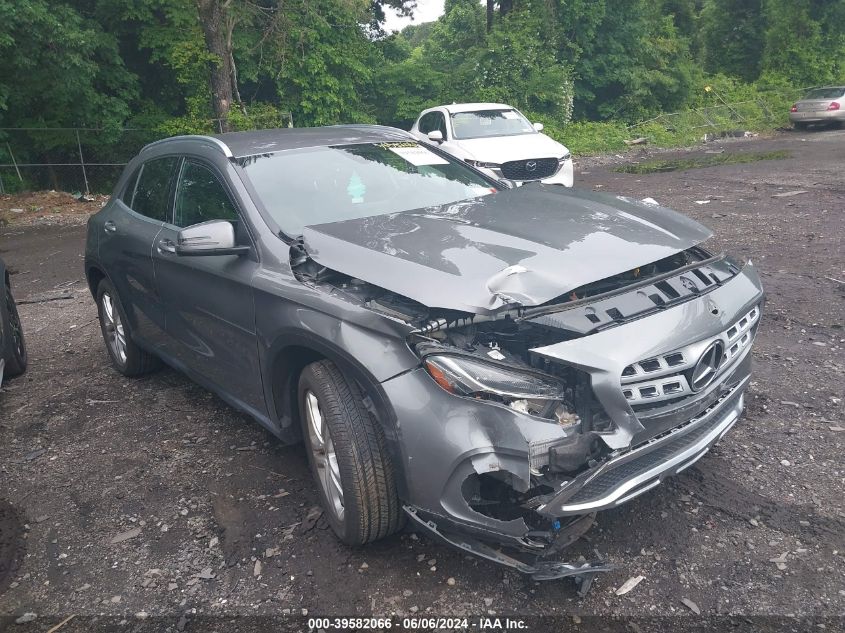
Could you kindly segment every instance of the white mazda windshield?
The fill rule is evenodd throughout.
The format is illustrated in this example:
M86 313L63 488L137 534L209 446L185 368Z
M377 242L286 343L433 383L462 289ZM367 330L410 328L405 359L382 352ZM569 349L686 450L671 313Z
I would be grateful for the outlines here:
M289 236L301 235L303 227L447 204L492 193L496 190L491 183L459 162L444 157L413 141L402 141L307 148L247 157L238 160L253 186L263 207L282 231Z
M459 112L451 114L453 131L455 139L467 139L515 135L533 133L537 133L530 122L520 113L514 109L502 110L497 109L465 112Z

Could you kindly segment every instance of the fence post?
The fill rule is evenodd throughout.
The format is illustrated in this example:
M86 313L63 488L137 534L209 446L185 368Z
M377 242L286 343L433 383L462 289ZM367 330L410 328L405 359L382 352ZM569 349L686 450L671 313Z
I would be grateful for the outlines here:
M90 195L90 191L85 166L80 137L79 130L78 128L75 129L76 135L80 160L85 186L85 196Z
M10 145L7 141L7 147L9 154L11 158L17 174L20 181L23 182L22 176L19 168L17 164L13 153Z

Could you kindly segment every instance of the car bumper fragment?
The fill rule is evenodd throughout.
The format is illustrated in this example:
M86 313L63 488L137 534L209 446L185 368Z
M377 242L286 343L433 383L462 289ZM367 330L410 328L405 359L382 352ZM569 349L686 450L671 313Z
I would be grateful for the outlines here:
M450 545L471 554L514 569L530 576L535 580L551 580L573 576L585 594L594 573L612 571L616 567L602 561L579 563L570 563L539 558L533 563L527 563L506 554L499 549L495 549L481 541L466 535L451 534L441 530L435 521L423 519L416 507L405 505L404 509L407 515L420 527L433 536Z

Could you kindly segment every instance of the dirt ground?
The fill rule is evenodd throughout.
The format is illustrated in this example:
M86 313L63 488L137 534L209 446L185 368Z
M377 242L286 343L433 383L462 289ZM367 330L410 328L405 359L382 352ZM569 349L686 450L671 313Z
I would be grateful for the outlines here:
M358 550L339 544L316 511L317 497L300 447L283 447L257 425L171 369L135 381L121 377L110 366L81 269L84 230L79 221L43 226L0 225L0 253L10 268L30 351L30 369L24 377L8 382L0 395L0 586L0 615L36 613L35 624L58 621L67 615L160 616L185 628L185 615L308 614L566 615L574 624L589 615L688 616L697 610L706 615L833 617L826 630L834 630L845 613L845 428L845 282L845 131L823 131L707 144L692 153L789 150L791 159L645 175L615 173L612 167L654 154L648 150L578 162L577 185L639 198L651 197L712 227L715 247L756 262L769 297L754 353L754 372L744 420L694 468L621 508L601 513L597 526L569 551L573 557L600 555L618 568L598 577L590 594L580 600L571 580L535 583L514 572L466 556L421 535L401 534ZM645 578L624 597L614 593L628 578ZM661 159L691 154L661 152Z
M78 197L66 192L50 191L42 191L17 194L0 194L0 227L12 225L19 226L47 226L84 224L90 214L105 205L109 197L101 194Z

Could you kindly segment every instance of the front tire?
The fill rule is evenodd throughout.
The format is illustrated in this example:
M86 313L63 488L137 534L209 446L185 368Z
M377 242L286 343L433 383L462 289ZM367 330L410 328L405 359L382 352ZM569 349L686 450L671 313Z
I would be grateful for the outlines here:
M364 406L362 393L355 383L347 379L334 363L326 360L309 364L301 373L298 388L299 413L310 466L319 490L325 516L336 535L348 545L360 545L386 537L401 528L403 516L397 492L393 466L388 453L384 434L379 424Z
M128 328L125 314L116 291L109 280L103 279L98 286L97 297L97 303L102 335L110 358L115 368L125 376L132 377L148 373L159 368L161 363L158 358L142 349L132 341Z
M5 361L5 373L9 378L25 373L28 363L28 357L25 339L18 311L9 284L4 284L3 295L0 299L0 319L2 319L2 332L6 333L5 349L0 349L0 353Z

